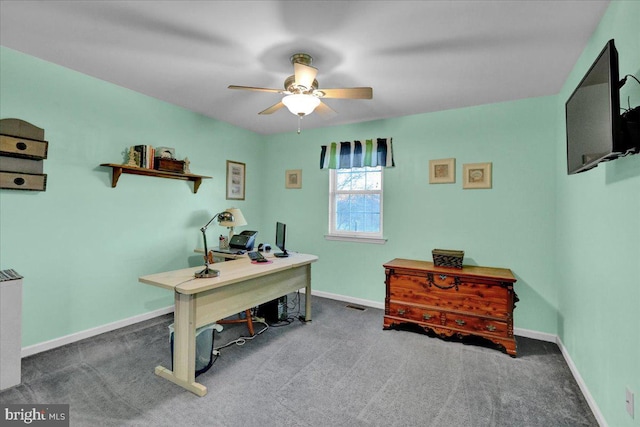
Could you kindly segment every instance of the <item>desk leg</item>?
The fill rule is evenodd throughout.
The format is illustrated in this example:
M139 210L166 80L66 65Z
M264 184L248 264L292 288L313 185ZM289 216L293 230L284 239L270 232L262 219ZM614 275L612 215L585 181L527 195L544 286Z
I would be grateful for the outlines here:
M201 384L195 382L195 321L196 315L195 296L180 294L176 292L175 297L174 330L174 348L173 371L167 369L161 366L155 367L155 374L164 378L190 391L199 396L204 396L207 392L207 388Z
M305 266L306 270L306 275L305 298L305 321L308 322L312 320L311 303L311 266L312 265L308 264Z

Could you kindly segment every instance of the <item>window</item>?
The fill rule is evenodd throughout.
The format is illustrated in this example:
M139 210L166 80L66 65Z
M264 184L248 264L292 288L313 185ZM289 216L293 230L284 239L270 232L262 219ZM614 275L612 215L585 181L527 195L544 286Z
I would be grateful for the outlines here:
M328 239L336 240L357 240L366 239L375 243L384 243L383 234L383 173L381 166L369 167L345 169L330 169L329 207L329 230Z

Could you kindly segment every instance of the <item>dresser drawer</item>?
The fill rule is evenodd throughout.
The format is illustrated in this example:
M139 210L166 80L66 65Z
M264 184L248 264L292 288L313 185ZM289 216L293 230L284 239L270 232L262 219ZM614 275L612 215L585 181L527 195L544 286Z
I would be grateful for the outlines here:
M478 335L486 335L488 334L507 337L508 333L508 327L506 322L499 321L478 317L461 315L454 313L446 313L445 326L452 328L474 333Z
M392 300L436 307L447 310L453 310L462 311L474 314L498 317L506 319L511 310L508 306L508 289L497 284L490 284L472 283L461 280L454 276L433 275L433 279L425 277L392 275L390 278L389 293Z
M0 135L0 155L13 156L37 159L43 159L47 158L48 142L46 141L39 141L5 135Z
M439 325L441 324L441 312L417 306L393 302L389 302L386 315L406 319L409 321Z
M46 186L47 174L32 174L9 172L0 172L0 188L7 189L21 190L44 191L46 190Z

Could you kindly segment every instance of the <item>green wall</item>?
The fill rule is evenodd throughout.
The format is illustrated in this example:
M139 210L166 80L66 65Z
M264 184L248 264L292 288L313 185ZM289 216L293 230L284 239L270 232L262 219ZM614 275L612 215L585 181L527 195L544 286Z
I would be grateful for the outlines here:
M601 165L583 174L567 176L564 150L565 132L564 122L559 120L556 140L558 228L555 243L558 248L558 273L559 305L558 332L571 357L610 426L640 426L640 332L640 155L631 156ZM609 39L614 39L619 55L620 77L630 73L640 79L640 1L612 2L557 98L557 117L564 115L564 103ZM631 105L640 106L640 84L630 78L621 91L621 104L627 105L627 97L631 95ZM625 411L625 387L635 391L635 423Z
M24 276L23 307L23 347L29 346L168 306L173 302L172 293L136 282L139 276L188 266L195 247L202 247L200 228L216 213L233 205L242 208L249 224L244 228L261 230L261 216L256 214L262 195L260 185L263 145L258 135L2 47L0 51L0 118L20 118L45 129L45 137L49 142L48 158L43 163L48 180L46 192L0 190L0 269L12 268ZM117 188L111 188L111 169L98 166L103 163L123 163L125 149L134 144L175 147L177 158L189 157L193 173L214 177L203 182L197 194L193 194L192 184L185 181L126 175L121 176ZM225 201L225 171L227 159L247 163L247 201ZM227 233L226 229L211 226L209 234L214 240L218 232Z
M272 196L264 202L268 212L278 212L287 223L291 248L318 254L321 260L313 269L314 289L382 303L385 292L383 263L397 257L430 260L433 248L461 249L465 251L465 263L511 268L517 276L517 292L521 300L515 312L515 323L518 327L556 334L556 290L554 284L554 252L551 242L555 228L554 188L555 142L555 97L541 98L363 123L266 137L268 146L267 159L273 170L303 169L302 190L285 190L282 173L268 174ZM328 229L328 170L319 170L320 145L332 142L377 137L393 137L396 167L384 171L384 234L388 241L385 245L328 241L324 237ZM463 163L493 162L493 189L462 190L462 169ZM429 159L456 158L456 184L428 184Z

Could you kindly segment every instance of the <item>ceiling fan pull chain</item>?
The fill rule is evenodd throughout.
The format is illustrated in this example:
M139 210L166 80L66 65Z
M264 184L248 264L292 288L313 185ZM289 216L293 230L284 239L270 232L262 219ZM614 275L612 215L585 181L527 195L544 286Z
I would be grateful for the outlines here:
M301 122L302 116L299 115L298 118L298 127L297 134L300 134L301 132Z

